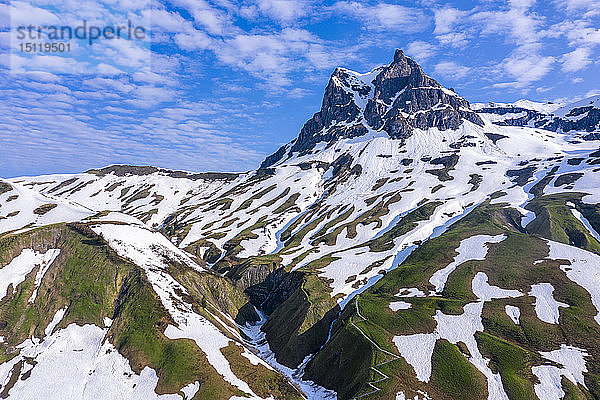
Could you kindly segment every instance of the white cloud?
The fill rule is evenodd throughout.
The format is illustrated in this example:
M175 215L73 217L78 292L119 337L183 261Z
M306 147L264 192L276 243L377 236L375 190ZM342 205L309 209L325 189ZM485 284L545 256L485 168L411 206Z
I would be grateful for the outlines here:
M234 34L240 31L232 22L228 13L218 8L211 6L206 0L171 0L171 3L184 9L190 13L196 23L204 27L209 34L214 35L226 36Z
M434 10L435 25L434 34L447 34L452 32L454 27L455 23L460 22L469 14L468 12L459 10L454 8L443 8Z
M492 86L500 88L506 87L519 88L524 88L528 86L532 83L541 79L548 73L550 72L555 61L555 57L546 57L534 54L517 57L508 56L501 64L508 75L515 80L512 82L497 83Z
M116 79L104 78L96 77L91 79L85 80L81 83L86 86L93 89L98 90L115 90L122 93L128 93L134 90L134 86L128 83L126 79Z
M225 40L217 46L219 50L215 52L218 59L224 63L244 70L261 79L267 80L269 85L284 86L292 84L288 74L294 71L305 71L322 66L317 63L324 61L319 59L319 55L322 51L320 40L309 32L305 30L286 28L280 32L271 34L239 35Z
M571 52L563 55L560 60L562 64L562 70L566 72L575 72L583 69L593 62L590 58L592 51L588 48L579 48Z
M430 43L422 41L415 41L411 42L407 45L405 53L412 58L416 60L421 63L436 54L437 50L436 46L435 46Z
M579 19L572 21L568 20L554 25L548 29L547 34L550 37L556 38L561 36L565 36L568 39L570 46L585 45L595 46L600 44L600 29L595 28L592 22L588 20Z
M35 25L33 26L44 25L52 25L60 23L60 18L56 15L48 10L20 1L13 1L9 4L0 4L0 12L4 15L10 15L10 22L13 27Z
M184 33L179 33L175 34L174 39L175 43L183 50L191 51L192 50L206 50L211 48L214 44L215 40L203 32L194 30L190 32Z
M258 7L261 12L274 18L274 19L283 23L288 23L306 15L309 11L310 5L307 1L299 0L258 0Z
M556 0L557 5L561 7L565 8L569 11L586 10L599 7L597 0Z
M437 38L442 45L448 45L457 48L462 48L469 44L469 39L466 33L462 32L452 32L446 34L438 35Z
M587 98L595 96L600 95L600 89L593 89L589 91L585 94L586 99Z
M437 64L434 69L435 73L447 79L454 80L459 80L467 76L470 72L471 68L466 66L460 65L452 61L445 61Z
M363 22L362 27L367 30L390 30L408 33L417 32L425 30L429 24L429 19L420 9L385 3L379 3L375 5L369 5L364 3L348 1L338 1L330 8L335 11L342 14L351 16Z

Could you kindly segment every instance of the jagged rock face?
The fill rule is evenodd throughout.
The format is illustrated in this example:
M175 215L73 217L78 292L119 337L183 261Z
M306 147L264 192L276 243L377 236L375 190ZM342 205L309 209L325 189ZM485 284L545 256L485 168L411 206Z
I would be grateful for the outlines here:
M322 107L303 127L290 151L305 152L311 149L319 142L331 142L341 138L349 138L363 135L369 132L369 128L375 131L384 130L391 137L400 139L409 137L415 129L437 128L441 130L457 129L465 119L479 125L483 125L481 118L471 110L468 102L453 92L443 87L431 77L427 76L416 62L405 56L401 50L397 50L393 62L387 66L378 68L369 74L360 75L341 68L335 70L326 89ZM276 158L281 159L282 157L270 157L269 166ZM362 109L358 104L365 104Z
M589 106L587 107L581 107L572 109L565 117L576 117L580 119L565 119L558 117L556 117L542 125L543 128L548 130L555 131L561 130L563 132L568 132L573 130L582 131L593 132L600 129L600 109ZM591 136L590 140L597 140L597 132L595 138ZM586 138L594 134L583 137Z
M366 133L366 128L359 124L352 128L343 128L337 125L354 121L359 115L361 111L357 105L353 102L353 94L346 89L351 84L348 80L349 76L344 70L337 68L334 72L327 86L321 109L306 123L302 129L296 142L292 148L292 151L305 151L312 148L317 142L324 141L328 141L340 137L350 137L360 135ZM364 90L364 86L356 87L360 94ZM327 131L323 132L325 127L330 127ZM331 127L333 121L337 122Z
M389 105L391 98L405 88L410 87L416 88L421 87L441 87L436 81L424 74L419 65L411 59L404 56L402 50L397 50L394 57L394 62L385 68L378 74L373 82L375 89L374 99L383 101Z

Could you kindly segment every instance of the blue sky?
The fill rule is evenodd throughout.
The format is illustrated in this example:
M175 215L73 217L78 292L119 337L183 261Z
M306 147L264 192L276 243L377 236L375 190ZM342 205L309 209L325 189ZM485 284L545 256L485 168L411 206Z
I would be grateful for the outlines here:
M425 71L447 87L451 87L470 101L514 101L521 98L567 102L600 93L600 11L595 0L447 1L425 0L420 1L204 0L149 1L145 0L62 0L26 0L0 4L0 153L0 177L75 172L114 163L127 163L197 171L242 171L256 168L264 157L295 137L304 123L319 108L328 77L337 65L363 72L390 62L397 47L422 64ZM129 20L151 31L147 40L100 40L92 46L74 40L72 53L28 55L19 52L14 37L17 25L66 25L75 27L82 19L103 27Z

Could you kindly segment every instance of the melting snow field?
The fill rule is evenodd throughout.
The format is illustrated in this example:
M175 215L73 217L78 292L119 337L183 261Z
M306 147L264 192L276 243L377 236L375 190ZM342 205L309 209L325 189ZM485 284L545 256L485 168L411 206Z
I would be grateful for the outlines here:
M403 288L395 295L398 297L404 297L408 298L413 297L424 297L426 296L424 292L416 288Z
M493 286L488 283L488 276L482 272L478 272L475 276L472 282L472 287L473 293L477 296L480 301L489 301L493 299L507 298L512 297L519 297L523 295L519 290L513 290L503 289L496 286Z
M397 302L392 302L389 304L389 308L393 311L403 310L406 309L410 309L412 305L412 304L407 302L401 301L395 301Z
M538 317L541 321L552 324L558 324L560 315L559 307L568 307L570 305L556 301L553 296L554 288L550 283L541 283L533 285L529 294L535 297L535 310Z
M35 279L35 290L30 300L31 303L35 298L38 288L45 273L60 252L58 249L52 249L43 254L37 252L31 249L24 249L19 256L15 257L9 264L0 269L0 300L7 295L9 286L12 285L13 293L17 286L25 280L26 276L38 266L40 267Z
M505 311L506 313L516 325L520 325L520 310L518 307L510 305L506 305L505 307Z
M393 340L400 354L414 369L418 380L428 382L431 377L432 367L432 356L437 339L445 339L454 344L461 342L467 346L470 354L469 361L486 376L488 385L488 400L509 400L503 388L500 375L492 371L488 365L488 360L483 357L478 348L474 333L484 331L481 315L485 301L501 298L519 297L524 294L516 290L509 290L490 285L486 273L478 272L472 282L472 288L479 301L465 305L463 315L447 315L438 310L434 318L437 322L437 326L433 333L425 333L402 336L395 336ZM477 255L481 259L485 259L485 254L481 256L484 240L489 240L489 236L485 238L478 237L479 245L475 247L480 251ZM514 322L518 323L520 312L516 312L507 305L507 314L512 312ZM503 236L495 236L494 240L503 240ZM404 289L398 294L414 291Z
M541 399L548 400L560 400L565 396L561 382L563 376L570 380L575 385L580 384L586 388L584 380L583 373L588 371L585 364L585 359L588 355L586 351L572 346L567 346L563 344L560 349L549 352L541 352L540 354L546 359L564 366L561 368L551 365L545 365L532 367L532 371L541 383L536 384L534 388L537 396Z
M117 400L124 399L147 400L155 399L166 400L181 400L181 395L156 395L155 390L158 380L155 371L147 367L138 375L131 370L129 363L105 338L108 329L103 329L93 325L80 326L72 324L65 328L49 334L64 316L64 309L57 312L52 322L46 329L47 336L42 340L35 338L28 339L19 346L21 354L0 366L0 382L6 384L12 375L15 365L22 364L19 378L9 392L8 399L55 399L60 392L60 400ZM29 357L33 359L36 365L28 362ZM30 373L28 378L25 373Z
M465 305L463 315L446 315L438 310L434 318L437 322L437 326L434 332L429 334L419 334L403 336L395 336L393 340L401 355L414 369L418 380L428 382L431 376L432 366L431 360L436 341L440 339L445 339L454 344L461 342L465 343L471 355L469 359L472 364L486 376L488 384L489 400L508 400L508 397L504 391L499 374L492 371L488 366L488 362L480 353L474 336L476 332L484 330L481 318L484 302L477 302Z
M598 311L595 319L600 325L600 256L579 248L551 241L548 241L550 249L549 258L555 260L567 260L570 264L561 265L561 268L566 274L569 279L581 286L589 292L592 298L592 302Z
M426 393L419 391L419 395L417 395L411 398L409 397L407 398L404 393L405 392L397 392L395 400L431 400L431 397Z
M27 187L18 183L11 182L12 190L0 195L0 203L2 206L2 211L1 215L6 218L0 218L0 233L21 229L25 227L30 227L47 225L55 223L79 221L87 217L91 216L96 213L87 208L75 203L49 195L45 196ZM41 215L34 213L35 209L46 204L54 204L56 207ZM17 196L14 200L10 201L7 199L12 196ZM15 212L15 216L7 217Z
M444 268L435 272L430 279L430 283L435 286L436 293L441 293L443 290L449 275L461 264L468 261L480 260L484 260L488 251L487 243L498 243L504 240L507 236L503 235L492 236L488 235L476 235L463 240L456 250L458 253L453 262Z
M29 303L33 303L37 296L38 290L45 275L51 265L60 253L60 249L50 249L43 255L43 259L44 258L36 275L34 283L35 287L34 291L32 295L28 301Z

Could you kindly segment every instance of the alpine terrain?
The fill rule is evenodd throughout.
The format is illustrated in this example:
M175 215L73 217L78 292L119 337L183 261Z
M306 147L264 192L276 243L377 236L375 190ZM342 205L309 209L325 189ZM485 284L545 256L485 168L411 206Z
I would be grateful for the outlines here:
M600 399L600 96L569 105L531 102L472 104L428 75L399 49L391 63L364 74L337 67L329 80L320 110L303 126L297 138L266 158L258 170L245 173L192 173L149 167L115 165L78 174L15 178L0 181L0 399L340 399L581 400Z

